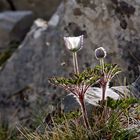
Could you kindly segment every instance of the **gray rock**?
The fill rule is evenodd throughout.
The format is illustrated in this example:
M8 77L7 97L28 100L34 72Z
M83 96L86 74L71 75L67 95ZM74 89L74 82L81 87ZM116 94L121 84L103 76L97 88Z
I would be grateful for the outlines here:
M27 35L25 39L16 51L7 62L0 72L0 98L4 104L6 102L11 102L11 97L26 87L31 85L33 89L38 95L38 97L45 93L43 97L46 102L52 93L56 93L58 97L62 95L62 90L57 89L53 86L48 83L48 78L55 76L69 76L73 72L72 63L72 57L70 53L65 48L63 40L63 36L68 35L72 36L73 35L78 36L76 35L85 34L84 47L78 54L80 69L81 71L87 67L93 67L99 63L94 56L94 50L99 46L103 46L107 50L108 54L106 60L108 62L114 63L118 63L122 68L125 76L129 77L130 84L135 78L139 76L138 63L140 49L139 45L140 45L139 39L140 35L139 20L140 13L139 9L140 5L134 0L133 1L129 0L128 1L127 7L131 7L128 15L126 15L126 11L122 11L126 20L128 25L124 30L124 25L120 25L120 13L116 13L116 5L112 1L104 0L100 1L96 0L91 3L88 1L86 1L82 4L78 3L74 0L70 0L60 4L59 8L54 15L48 23L40 19L36 20L30 31ZM4 108L3 113L6 109L10 109L10 105L5 104L0 108ZM10 113L10 114L14 113L14 108ZM31 104L33 103L29 101Z
M56 10L58 6L62 0L19 0L21 1L17 0L0 0L0 12L9 10L14 11L22 10L27 11L32 11L36 18L44 18L48 20L50 19L53 14Z
M26 34L29 30L33 22L33 13L30 11L18 11L16 12L4 12L0 13L0 50L1 52L8 47L9 47L10 42L14 41L16 42L20 42L24 38Z
M62 0L29 0L31 1L27 0L13 0L13 4L14 4L17 10L31 10L34 14L36 17L48 19L51 17L56 10L61 1Z

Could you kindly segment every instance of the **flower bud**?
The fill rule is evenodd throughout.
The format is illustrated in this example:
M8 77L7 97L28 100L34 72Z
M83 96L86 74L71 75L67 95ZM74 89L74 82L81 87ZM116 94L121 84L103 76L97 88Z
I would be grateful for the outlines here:
M102 47L100 47L95 50L95 55L96 59L102 59L106 57L106 52L104 48Z
M68 49L69 50L73 52L76 52L83 48L83 35L75 37L64 37L64 41L66 46Z

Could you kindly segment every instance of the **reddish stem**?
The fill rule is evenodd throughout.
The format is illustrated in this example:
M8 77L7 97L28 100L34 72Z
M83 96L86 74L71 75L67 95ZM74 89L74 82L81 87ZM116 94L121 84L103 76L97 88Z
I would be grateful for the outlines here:
M79 69L77 57L77 52L73 52L73 58L74 70L75 74L79 74Z
M105 100L106 88L107 84L103 84L105 85L102 85L102 102L106 101Z
M86 128L89 129L90 129L90 127L88 119L87 112L84 100L84 97L81 95L79 98L80 103L81 107L83 120Z

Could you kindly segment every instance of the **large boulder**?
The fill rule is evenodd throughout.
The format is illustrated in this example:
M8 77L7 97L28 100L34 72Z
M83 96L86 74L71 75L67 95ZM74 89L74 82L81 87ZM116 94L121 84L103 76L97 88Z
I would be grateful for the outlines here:
M28 10L33 12L36 18L37 17L43 17L41 18L49 19L56 10L61 1L62 0L1 0L0 3L0 11L13 10Z
M24 38L26 34L29 30L33 22L34 16L33 18L33 13L30 11L19 11L15 12L4 12L0 13L0 51L2 51L8 47L11 42L21 42Z
M131 0L119 2L110 0L95 1L91 1L85 0L83 4L78 0L68 0L67 2L62 2L55 14L52 17L48 23L40 19L36 20L30 31L23 42L16 51L7 62L0 72L0 97L1 101L0 103L3 114L10 109L11 104L15 103L15 100L19 99L15 97L20 94L22 90L29 86L34 90L33 94L36 93L37 97L43 96L44 100L49 101L49 98L52 93L56 93L60 96L62 95L62 91L58 90L53 86L48 83L48 78L55 76L66 76L70 75L73 71L72 62L72 57L70 53L66 49L63 42L63 36L68 35L73 36L71 35L77 36L83 34L85 35L84 43L84 47L78 54L80 70L82 70L88 67L94 67L98 62L94 56L94 51L98 46L102 46L106 49L108 53L106 61L114 63L118 63L123 69L123 74L128 78L130 83L136 79L139 75L139 71L138 66L140 47L139 38L140 34L139 19L140 15L139 10L140 4L135 0L131 1ZM19 105L13 105L15 108L24 106L23 112L20 109L20 113L22 112L23 118L25 110L28 110L29 104L27 108L21 103L16 101ZM29 98L23 102L28 102L28 100L32 105L32 99L31 103ZM10 110L10 114L14 113L15 109ZM31 96L32 94L27 94L27 96ZM136 86L139 87L139 84Z

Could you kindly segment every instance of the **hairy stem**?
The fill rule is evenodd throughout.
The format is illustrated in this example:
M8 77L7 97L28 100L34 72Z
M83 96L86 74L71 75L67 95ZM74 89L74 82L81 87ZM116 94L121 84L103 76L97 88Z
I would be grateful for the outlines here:
M105 100L106 91L107 87L107 84L103 85L102 86L102 102L106 101Z
M89 129L91 129L90 126L88 119L87 112L84 100L84 97L80 97L80 99L79 99L81 107L83 120L86 128Z
M77 52L73 52L73 59L74 71L76 74L79 74L79 69L77 57Z
M100 59L100 64L102 68L102 72L104 73L104 59Z
M102 84L102 99L101 103L103 110L102 114L102 118L103 122L105 122L107 115L107 101L105 99L106 92L108 84L106 82L103 86Z

